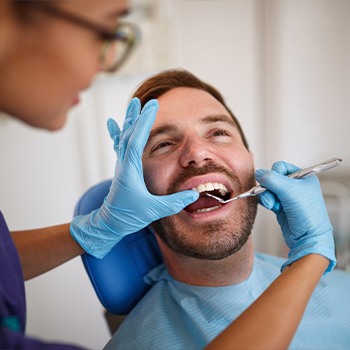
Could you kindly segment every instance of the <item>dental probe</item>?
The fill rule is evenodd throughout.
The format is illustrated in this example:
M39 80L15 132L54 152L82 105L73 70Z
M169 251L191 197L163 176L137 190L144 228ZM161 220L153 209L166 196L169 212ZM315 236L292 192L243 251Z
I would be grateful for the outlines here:
M317 174L321 172L324 172L333 168L341 164L342 159L338 158L331 158L331 159L316 165L298 171L288 175L286 175L290 178L298 179ZM237 199L245 198L257 195L264 192L267 188L258 185L243 193L233 198L226 200L206 192L206 195L215 199L224 204L233 201Z

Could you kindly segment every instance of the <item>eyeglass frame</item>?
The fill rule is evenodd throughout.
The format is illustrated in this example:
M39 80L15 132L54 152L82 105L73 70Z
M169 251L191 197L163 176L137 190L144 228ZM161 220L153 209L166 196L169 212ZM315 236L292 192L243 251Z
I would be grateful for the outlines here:
M123 21L117 24L117 25L113 33L109 31L101 25L92 22L88 20L65 11L55 6L49 5L43 2L39 1L34 3L38 9L41 9L49 14L66 20L91 30L97 33L101 38L105 42L101 50L100 59L103 62L107 49L111 42L116 41L121 41L125 43L127 47L124 53L118 61L110 68L103 70L107 72L114 72L121 67L135 47L139 42L141 38L141 33L138 27L132 23ZM117 29L124 26L128 27L134 35L126 36L120 31Z

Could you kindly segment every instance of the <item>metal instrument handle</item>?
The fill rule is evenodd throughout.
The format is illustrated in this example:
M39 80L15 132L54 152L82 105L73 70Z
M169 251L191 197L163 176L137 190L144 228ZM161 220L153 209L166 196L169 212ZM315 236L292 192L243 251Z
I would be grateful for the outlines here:
M307 168L298 171L288 175L287 176L294 179L298 179L302 178L323 172L331 169L341 164L342 160L343 159L337 158L332 158L323 162ZM241 198L245 198L250 196L254 196L264 192L266 188L259 185L254 187L248 191L241 194L234 198L237 198L235 199ZM232 200L227 200L230 201Z
M328 160L319 164L309 167L288 175L288 177L296 179L301 178L302 178L322 172L326 171L335 167L339 165L342 161L342 159L336 158L332 158Z

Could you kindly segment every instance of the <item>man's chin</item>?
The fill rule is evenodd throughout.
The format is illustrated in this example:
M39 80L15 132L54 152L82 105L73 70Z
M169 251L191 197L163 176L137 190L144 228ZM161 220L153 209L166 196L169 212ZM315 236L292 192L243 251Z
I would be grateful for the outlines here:
M239 251L249 238L250 232L241 232L241 230L233 230L228 227L227 223L219 221L206 224L200 224L195 227L189 227L188 225L182 226L183 230L179 230L179 227L175 228L172 225L166 224L166 230L160 222L153 223L154 230L162 241L173 251L184 256L204 260L221 260L226 258ZM220 231L217 230L219 226Z

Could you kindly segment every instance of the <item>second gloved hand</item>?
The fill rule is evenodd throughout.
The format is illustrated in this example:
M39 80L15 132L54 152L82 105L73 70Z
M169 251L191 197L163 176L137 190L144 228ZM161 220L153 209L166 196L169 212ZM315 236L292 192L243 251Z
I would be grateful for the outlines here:
M71 224L71 234L87 253L100 258L106 255L114 245L118 243L124 236L142 229L158 219L178 213L188 205L198 199L199 194L195 191L190 190L163 196L157 196L150 193L147 188L144 181L142 163L142 155L158 110L158 102L154 100L149 101L140 112L140 101L135 97L129 104L122 132L113 119L108 120L108 129L111 137L114 142L114 146L117 156L115 175L109 192L102 206L88 215L75 217Z
M269 190L262 193L259 197L259 202L268 209L272 210L276 215L285 240L290 250L288 255L288 259L283 266L282 270L287 266L306 255L313 253L320 254L331 260L327 272L331 271L336 264L333 230L332 226L330 222L317 176L311 176L301 179L293 179L285 176L301 169L289 163L280 161L273 164L272 171L258 169L255 174L258 182Z

